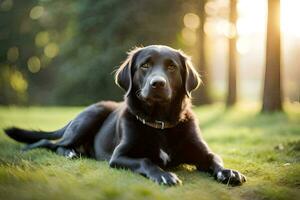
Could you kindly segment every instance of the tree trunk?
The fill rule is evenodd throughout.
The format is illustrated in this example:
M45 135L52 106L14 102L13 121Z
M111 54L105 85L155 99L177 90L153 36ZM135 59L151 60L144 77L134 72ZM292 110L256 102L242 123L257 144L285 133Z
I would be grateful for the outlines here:
M267 33L266 62L266 66L264 86L262 112L282 111L282 99L280 67L280 61L281 63L280 54L280 47L281 49L280 40L280 0L268 0L268 16L267 29Z
M229 107L235 104L237 100L237 75L236 56L236 41L237 35L235 32L234 36L229 38L229 56L228 65L228 90L226 102L227 107ZM233 27L236 27L237 15L237 10L236 8L237 0L230 0L230 7L229 22L235 26Z
M199 70L201 77L202 83L199 88L195 93L195 97L193 101L194 105L200 105L211 104L212 102L211 96L209 90L210 92L210 76L206 61L205 52L205 35L204 31L205 15L205 11L204 7L206 2L205 0L200 0L199 3L199 9L200 25L198 29L199 43L198 41L199 47L198 45L199 55Z

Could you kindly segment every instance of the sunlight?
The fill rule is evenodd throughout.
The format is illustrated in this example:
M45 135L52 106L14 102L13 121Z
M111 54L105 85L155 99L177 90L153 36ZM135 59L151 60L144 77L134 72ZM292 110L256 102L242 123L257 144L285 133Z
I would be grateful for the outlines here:
M251 0L253 1L245 0L240 0L237 5L237 9L239 17L237 23L237 31L239 35L248 35L258 33L262 33L264 32L266 27L267 7L267 1L257 0Z
M251 0L253 1L245 0L240 0L237 5L238 15L239 13L239 18L237 22L237 28L238 34L243 35L248 35L258 33L264 33L266 28L267 10L267 0L261 1L263 0ZM299 9L300 11L300 1L296 0L281 0L281 31L286 34L295 36L300 37L300 28L299 24L300 14Z
M281 28L283 32L289 35L294 35L292 36L300 37L300 28L299 24L300 14L299 9L300 11L300 1L298 0L282 0L281 9Z
M250 47L249 40L243 37L239 37L236 44L236 48L239 54L246 54L248 52Z
M227 37L228 38L233 38L236 34L236 29L234 25L234 24L231 23L227 20L221 20L217 23L216 28L217 32L221 35L223 35Z

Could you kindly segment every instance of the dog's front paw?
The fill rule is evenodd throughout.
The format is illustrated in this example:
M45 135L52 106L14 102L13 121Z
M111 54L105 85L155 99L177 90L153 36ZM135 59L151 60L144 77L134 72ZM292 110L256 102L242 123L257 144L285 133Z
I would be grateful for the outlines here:
M149 178L153 181L159 184L167 185L170 186L181 185L182 183L182 181L178 178L176 174L169 172L163 172L161 173L157 173L153 175L152 174Z
M222 183L234 186L237 186L243 184L245 181L246 183L246 177L242 174L239 172L235 170L228 169L224 169L219 171L218 171L215 176L216 180Z

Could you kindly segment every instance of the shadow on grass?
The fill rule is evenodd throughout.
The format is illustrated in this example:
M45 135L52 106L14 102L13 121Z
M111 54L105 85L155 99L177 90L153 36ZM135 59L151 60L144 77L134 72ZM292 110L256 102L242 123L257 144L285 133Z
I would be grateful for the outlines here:
M288 128L290 133L295 135L299 133L299 126L300 120L298 120L296 115L293 120L288 114L284 112L266 113L262 113L255 109L250 112L248 110L244 111L246 112L240 111L239 112L240 108L235 106L230 108L223 107L219 107L213 108L210 115L206 116L201 116L201 107L197 109L197 113L199 113L202 119L199 126L203 129L207 129L212 127L216 125L225 125L229 127L236 128L240 127L247 128L251 128L276 129L280 131L284 130L288 123L289 124ZM298 118L300 119L300 114Z

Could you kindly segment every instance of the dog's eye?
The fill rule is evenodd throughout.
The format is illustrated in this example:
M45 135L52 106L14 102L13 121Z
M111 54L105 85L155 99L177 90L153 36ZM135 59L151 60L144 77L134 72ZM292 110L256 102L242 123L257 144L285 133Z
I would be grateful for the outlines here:
M167 70L172 72L175 71L177 67L175 66L177 65L175 65L171 63L170 63L167 68L169 69Z
M145 69L149 69L147 68L151 67L150 63L145 63L141 65L141 68Z

